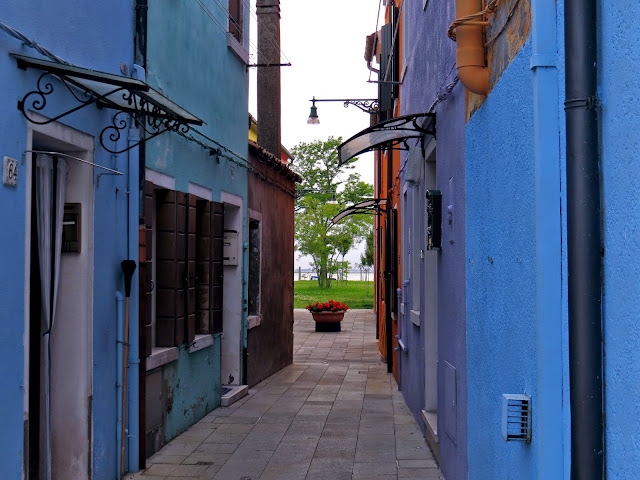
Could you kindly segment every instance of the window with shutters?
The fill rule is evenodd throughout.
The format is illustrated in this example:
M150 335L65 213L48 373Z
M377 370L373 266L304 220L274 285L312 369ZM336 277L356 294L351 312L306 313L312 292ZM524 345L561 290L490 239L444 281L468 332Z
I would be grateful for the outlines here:
M399 12L397 7L391 7L390 21L381 27L381 49L379 95L380 117L380 122L393 117L394 100L398 97L399 91L399 87L395 82L399 82L399 44L398 31L396 27L398 23Z
M229 22L228 29L229 27L229 32L241 45L243 42L243 0L229 0Z
M223 204L200 199L194 195L158 187L148 182L145 186L145 228L146 260L143 267L146 279L141 292L145 315L145 352L147 356L194 341L196 334L212 334L222 332L222 248ZM164 360L169 361L175 359L173 354Z

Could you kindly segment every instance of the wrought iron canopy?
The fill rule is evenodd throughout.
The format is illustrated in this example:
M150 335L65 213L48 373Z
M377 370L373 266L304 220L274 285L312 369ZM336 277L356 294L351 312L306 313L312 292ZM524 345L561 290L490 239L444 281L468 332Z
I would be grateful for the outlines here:
M347 216L357 214L378 213L385 208L387 204L387 198L376 199L375 198L362 201L351 206L342 211L331 220L334 225Z
M435 136L435 113L422 113L402 116L387 120L365 129L353 136L338 147L339 165L342 165L352 158L362 153L387 145L392 148L399 145L401 149L408 150L407 140L411 138L419 138L424 142L427 138Z
M29 122L40 124L50 123L93 104L100 108L109 108L116 111L112 118L112 124L104 128L99 135L100 142L104 149L115 154L124 152L167 131L176 131L187 133L190 129L189 125L203 125L203 121L166 97L143 81L112 74L16 54L12 54L21 69L31 68L43 71L37 81L36 89L27 93L18 103L18 108ZM52 77L59 79L78 102L77 106L44 121L31 115L31 111L41 112L46 106L48 95L53 94L55 84L50 81ZM129 127L128 114L132 117L135 126L144 130L146 136L137 143L120 150L115 150L105 145L106 141L115 142L120 139L122 130Z

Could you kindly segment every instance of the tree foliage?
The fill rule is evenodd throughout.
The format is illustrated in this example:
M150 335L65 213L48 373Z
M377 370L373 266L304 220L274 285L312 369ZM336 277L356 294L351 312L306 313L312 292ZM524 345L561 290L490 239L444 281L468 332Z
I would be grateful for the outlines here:
M334 226L330 219L349 206L373 195L373 187L360 179L359 174L352 172L353 166L348 164L338 168L337 147L342 143L342 139L330 137L327 141L316 140L310 143L301 143L291 150L295 159L292 167L304 179L298 189L296 204L295 232L296 248L300 253L311 256L314 269L317 273L320 288L329 288L331 280L330 273L337 271L339 254L344 256L357 242L365 237L371 227L372 219L371 215L350 215Z
M370 230L366 238L366 245L364 253L360 256L361 264L366 267L370 267L373 266L374 260L374 245L373 230Z

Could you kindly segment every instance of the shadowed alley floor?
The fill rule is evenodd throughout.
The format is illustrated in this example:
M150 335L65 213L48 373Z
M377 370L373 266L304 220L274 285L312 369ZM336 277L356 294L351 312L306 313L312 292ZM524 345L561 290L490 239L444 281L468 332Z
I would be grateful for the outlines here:
M216 409L149 459L146 470L128 478L138 480L176 480L180 479L223 480L440 480L439 471L420 431L404 402L392 376L386 373L386 365L380 362L375 334L375 318L373 312L366 310L350 310L344 317L341 333L316 333L311 315L305 310L294 310L294 363L249 390L249 394L229 407Z

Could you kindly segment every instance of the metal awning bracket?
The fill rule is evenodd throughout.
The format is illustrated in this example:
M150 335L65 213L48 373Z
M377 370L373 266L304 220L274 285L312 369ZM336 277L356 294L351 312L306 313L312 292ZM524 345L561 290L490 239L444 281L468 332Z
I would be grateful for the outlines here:
M386 209L387 202L387 198L370 198L372 199L367 199L352 205L338 213L332 220L332 224L336 224L344 218L351 215L358 214L379 214Z
M103 129L99 135L100 143L105 150L114 154L123 153L167 131L187 133L192 125L203 125L203 121L175 103L142 81L122 76L15 54L11 54L16 60L19 68L24 70L31 68L43 71L36 83L36 89L29 92L18 102L18 108L28 121L41 125L56 121L93 104L100 108L109 108L115 110L111 124ZM55 87L51 79L59 79L79 104L68 110L44 121L38 120L29 114L30 111L40 112L47 106L47 96L53 94ZM121 131L132 125L143 130L146 135L138 142L119 150L107 146L106 142L117 142L121 137Z
M392 148L400 146L401 151L410 149L407 142L409 138L420 138L423 143L427 137L435 137L435 113L421 113L402 116L386 120L361 131L343 143L338 147L339 165L342 165L359 154L379 148Z

